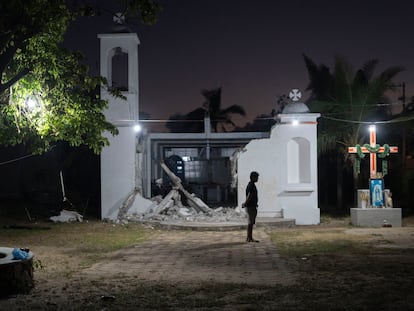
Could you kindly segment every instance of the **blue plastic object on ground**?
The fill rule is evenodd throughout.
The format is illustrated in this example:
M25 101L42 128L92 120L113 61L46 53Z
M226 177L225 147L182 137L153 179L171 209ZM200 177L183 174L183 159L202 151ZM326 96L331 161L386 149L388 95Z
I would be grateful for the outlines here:
M18 248L14 248L12 252L13 258L15 260L24 260L30 258L30 256L29 252L24 251Z

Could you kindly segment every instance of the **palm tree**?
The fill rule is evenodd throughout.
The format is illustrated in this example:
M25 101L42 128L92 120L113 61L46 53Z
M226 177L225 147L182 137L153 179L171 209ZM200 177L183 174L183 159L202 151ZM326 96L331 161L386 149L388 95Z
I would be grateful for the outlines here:
M204 89L201 92L205 99L202 107L197 108L184 115L177 113L170 117L166 125L167 128L172 132L204 132L204 126L203 121L206 116L210 117L212 127L215 132L218 132L219 123L221 126L221 130L226 131L225 125L229 124L235 127L234 123L231 119L231 114L239 114L245 117L245 111L240 105L233 105L225 109L221 109L221 88L218 88L210 90Z
M237 114L245 116L245 111L242 106L237 105L233 105L227 108L223 109L221 107L221 87L210 90L204 89L201 92L205 99L205 101L203 104L203 108L208 116L210 116L212 127L216 133L218 130L218 125L221 124L222 131L226 131L225 125L228 124L235 126L235 123L231 119L231 114Z
M343 120L348 122L336 122L322 117L320 121L318 140L318 147L320 153L335 149L343 156L339 163L344 161L353 164L355 158L348 156L347 147L363 143L365 139L365 126L363 122L374 121L376 107L378 103L387 102L385 94L396 87L392 79L404 69L398 66L388 68L377 75L373 75L378 64L378 60L374 59L368 61L359 69L355 71L342 57L336 57L333 72L326 66L322 64L318 66L307 56L303 55L308 72L310 81L307 90L311 91L310 101L311 110L321 112L324 117L332 117ZM354 171L354 188L357 188L357 175ZM340 205L343 199L337 198Z

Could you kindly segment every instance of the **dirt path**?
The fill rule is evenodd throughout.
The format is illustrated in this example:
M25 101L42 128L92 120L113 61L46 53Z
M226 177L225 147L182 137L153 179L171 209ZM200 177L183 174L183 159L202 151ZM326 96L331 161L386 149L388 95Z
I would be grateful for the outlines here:
M220 232L174 231L163 232L156 238L142 244L118 251L105 260L94 265L90 268L79 272L85 277L110 277L115 278L132 277L142 280L180 282L188 282L209 281L266 285L283 284L292 284L295 280L295 276L288 271L283 261L278 255L276 249L263 229L256 229L255 236L261 243L245 243L243 231Z

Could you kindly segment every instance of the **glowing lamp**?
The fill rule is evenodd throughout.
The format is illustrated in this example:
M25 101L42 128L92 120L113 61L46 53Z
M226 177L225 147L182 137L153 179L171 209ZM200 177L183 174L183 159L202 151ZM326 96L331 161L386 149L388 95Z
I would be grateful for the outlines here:
M30 95L26 97L25 104L26 108L28 111L32 111L37 108L41 106L40 105L38 98L34 95Z
M134 130L134 131L138 133L141 132L142 128L140 124L136 124L136 126L135 124L133 128Z

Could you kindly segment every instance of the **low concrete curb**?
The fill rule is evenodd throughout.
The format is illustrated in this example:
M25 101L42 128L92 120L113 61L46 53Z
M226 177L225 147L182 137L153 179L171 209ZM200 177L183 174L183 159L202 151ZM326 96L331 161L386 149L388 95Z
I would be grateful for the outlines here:
M247 225L247 219L246 222L201 222L169 221L141 221L140 223L170 230L182 230L205 231L232 231L245 229ZM256 219L256 227L289 228L295 226L295 219L271 218L261 217Z

